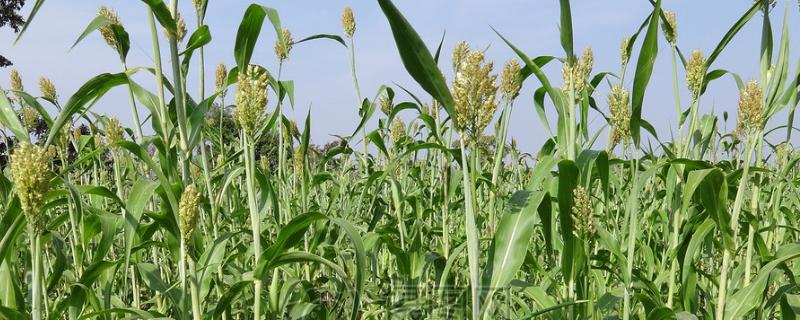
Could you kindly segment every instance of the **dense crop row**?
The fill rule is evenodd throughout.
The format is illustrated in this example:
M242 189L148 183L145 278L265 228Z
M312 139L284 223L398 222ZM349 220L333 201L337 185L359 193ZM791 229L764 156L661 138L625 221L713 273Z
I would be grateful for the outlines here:
M687 319L794 318L800 311L798 216L800 192L795 174L799 155L790 146L800 73L791 69L787 14L773 31L774 3L758 0L736 21L712 53L680 50L677 17L654 0L652 13L621 44L620 70L597 72L591 48L575 53L569 0L560 0L562 56L529 56L496 31L515 57L499 69L481 51L461 41L451 55L429 49L390 0L376 0L390 24L404 67L425 92L390 85L362 97L355 71L356 16L347 8L342 16L343 35L319 34L296 41L273 9L253 3L244 14L235 40L235 66L218 66L214 91L205 92L204 47L212 44L210 30L203 22L208 2L194 0L195 13L178 14L177 0L142 0L152 29L154 66L128 66L129 34L113 10L102 7L75 44L97 32L118 55L125 72L94 76L66 100L46 78L39 81L40 95L35 96L19 73L12 71L10 90L0 90L0 122L3 126L0 188L0 319L107 319L128 318L223 319L302 318L357 319L420 318ZM283 114L294 102L294 82L280 76L293 47L319 39L348 48L361 121L351 134L321 148L310 143L311 115L298 125ZM671 55L678 126L667 140L641 114L657 54ZM714 63L745 24L753 23L762 18L760 77L746 82L734 72L714 68ZM535 155L522 153L508 134L511 113L519 105L536 108L548 140ZM723 77L733 77L740 93L735 132L726 132L703 98L709 83ZM133 128L124 128L118 119L91 112L91 107L115 86L129 91ZM279 70L266 70L252 52L272 38ZM598 115L608 123L601 131L590 132L589 119ZM564 79L550 79L542 69L559 65ZM154 88L146 88L133 80L132 75L153 77ZM185 87L188 77L200 78L200 90ZM535 88L533 97L519 97L522 85ZM454 78L446 79L441 70L450 68ZM200 28L186 30L190 17ZM690 96L679 96L681 86L687 86Z

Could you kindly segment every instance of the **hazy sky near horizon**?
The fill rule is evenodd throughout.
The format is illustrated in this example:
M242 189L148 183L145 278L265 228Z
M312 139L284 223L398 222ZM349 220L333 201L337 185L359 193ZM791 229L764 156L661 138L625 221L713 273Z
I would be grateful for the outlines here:
M54 81L63 104L85 81L100 73L122 71L116 55L96 33L71 50L70 46L93 18L102 3L118 11L132 41L128 62L130 67L154 65L150 34L144 3L128 0L81 1L48 0L21 41L14 46L15 35L7 28L0 31L1 53L12 60L22 75L27 91L38 95L37 79L44 75ZM516 55L493 33L490 26L495 28L531 57L545 55L564 56L559 41L559 9L557 0L438 1L396 0L397 5L433 51L446 30L441 67L449 74L449 55L457 40L466 40L475 48L488 48L487 56L495 61L495 71L499 73L504 62ZM340 18L343 7L351 6L356 16L356 63L362 94L371 98L381 84L402 85L424 98L424 93L403 68L388 24L376 1L318 1L306 0L276 1L254 1L278 10L284 27L290 28L296 40L319 33L342 34ZM320 145L332 139L331 135L349 135L358 124L357 103L350 75L347 49L330 40L317 40L296 45L282 72L282 78L295 81L296 108L287 112L300 123L310 108L312 115L312 140ZM620 40L633 34L652 9L648 0L575 0L572 6L576 53L589 45L595 53L595 71L619 72ZM749 0L664 0L663 7L676 12L678 17L678 45L687 56L695 47L708 55L731 26L753 3ZM210 0L206 21L214 38L205 51L207 92L212 91L215 66L219 63L234 66L233 50L236 33L245 9L253 0ZM659 52L653 76L645 98L643 117L653 124L661 137L668 138L674 130L676 122L670 50L664 38L659 38ZM744 79L757 79L762 15L758 13L737 36L711 68L735 71ZM518 140L523 151L536 152L548 136L533 108L532 93L541 84L532 77L523 84L523 92L516 102L509 133ZM735 126L738 92L732 78L726 77L712 83L700 107L704 113L729 113L728 128ZM112 89L91 111L117 116L128 126L132 126L126 88ZM252 61L278 72L273 50L275 35L266 21ZM772 15L775 37L778 42L787 2L791 39L796 40L799 20L797 2L781 0ZM179 2L191 32L196 26L190 0ZM560 65L552 63L545 69L555 84L561 85ZM192 95L198 94L197 67L193 66L189 76L188 87ZM595 95L600 108L606 113L607 84L603 84ZM682 105L688 105L683 72L679 66ZM791 70L795 70L798 57L797 41L792 43ZM0 70L0 85L7 88L10 68ZM591 112L592 126L599 128L604 122L596 112ZM167 45L162 36L162 53L165 66L169 65ZM634 67L628 67L625 86L631 88ZM772 120L777 124L785 123L785 111ZM402 95L396 101L411 101L409 97ZM550 107L547 111L552 117L556 112ZM34 2L28 1L25 14ZM605 144L605 134L599 139Z

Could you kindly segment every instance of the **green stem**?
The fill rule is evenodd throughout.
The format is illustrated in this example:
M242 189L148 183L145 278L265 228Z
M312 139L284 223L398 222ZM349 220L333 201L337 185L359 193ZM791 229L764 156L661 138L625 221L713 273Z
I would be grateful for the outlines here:
M155 73L156 89L158 94L159 104L159 119L165 145L171 145L168 140L169 137L168 112L165 100L164 86L163 81L163 71L162 66L160 45L157 28L152 10L148 6L147 13L151 31L151 35L155 67Z
M113 165L115 184L117 190L116 194L119 199L125 199L124 190L123 192L122 175L120 166L121 164L121 154L116 150L112 150ZM127 249L125 253L124 272L124 277L125 281L127 281L129 275L128 268L130 261L130 254ZM127 221L127 211L124 207L121 209L122 221ZM122 282L124 283L123 289L127 292L127 282ZM125 239L126 230L123 227L123 239ZM122 245L127 248L126 244Z
M129 85L128 88L129 98L129 102L131 107L133 119L135 123L134 129L135 131L136 139L140 144L143 140L143 135L138 111L133 91L132 86ZM127 74L128 70L127 63L123 60L122 63L125 71Z
M202 312L200 303L199 292L199 285L197 277L196 264L193 259L189 258L188 260L189 266L189 270L191 274L190 285L191 303L193 320L202 320Z
M683 219L682 214L682 207L680 199L680 178L677 177L677 169L671 169L676 171L675 186L675 193L672 198L674 209L675 207L675 212L672 223L672 228L670 237L670 249L669 254L664 257L671 261L670 266L670 271L668 285L667 307L672 308L674 301L674 295L676 288L676 277L678 261L677 256L680 227Z
M31 316L33 320L42 320L42 288L41 284L42 280L42 265L41 257L42 253L41 248L41 236L36 232L33 236L31 245L32 267L32 280L31 284L32 296L32 309Z
M507 135L510 119L510 115L513 109L513 101L506 101L500 121L500 131L499 135L496 139L495 148L495 153L493 161L492 178L492 186L494 189L490 192L489 199L489 205L490 215L489 220L490 228L494 231L496 224L496 213L497 209L495 205L496 198L498 191L498 182L503 162L505 147L507 139Z
M576 156L576 132L577 128L575 110L575 94L573 85L570 85L568 92L567 111L566 109L567 117L567 123L566 134L567 142L564 148L566 148L566 155L568 160L575 160ZM563 146L559 146L560 149Z
M253 270L257 268L259 262L261 250L261 228L260 217L256 201L255 178L255 143L247 135L242 132L245 162L246 183L248 203L250 213L252 232L253 236L254 260ZM260 319L261 313L261 299L262 283L261 279L257 278L254 281L254 319Z
M676 50L673 46L671 52L673 83L673 92L675 101L676 113L676 119L679 128L682 128L683 124L681 120L682 110L681 102L678 83L677 59L676 58ZM682 140L682 134L681 130L678 130L678 135L677 140L680 144ZM679 145L674 149L680 152L681 146Z
M627 243L627 264L625 272L624 308L623 317L624 320L630 319L631 307L631 291L633 290L632 281L632 275L634 260L634 254L636 237L638 230L638 218L635 205L638 200L638 160L632 154L631 167L633 178L631 184L633 187L628 199L627 209L626 209L629 219L628 221L629 227Z
M465 229L467 240L468 260L471 292L472 304L472 320L478 320L480 316L479 277L479 232L475 222L475 212L474 189L473 183L468 165L469 159L466 152L467 147L465 133L461 131L459 139L462 157L462 172L464 196L465 208ZM476 153L473 149L472 154Z
M349 53L351 73L352 78L354 87L356 92L357 104L359 111L362 105L362 96L357 76L356 66L355 59L355 55L354 38L349 36ZM366 133L366 129L363 127L361 128L363 139L363 154L362 158L364 167L364 172L368 173L367 157L368 151L368 141Z
M755 146L752 133L747 139L747 149L743 166L742 173L732 211L730 223L734 235L738 234L738 220L741 210L749 173L752 156ZM727 248L723 248L723 259L719 281L719 290L716 308L716 320L724 320L724 313L727 296L728 274L731 262L731 253Z
M199 47L198 52L199 56L198 57L199 60L198 65L199 71L199 93L200 101L205 100L205 75L204 52L204 47ZM198 28L203 25L203 17L198 9L196 12L198 24Z
M753 250L753 241L755 229L747 223L748 234L745 260L746 258L745 267L744 287L750 284L751 276L751 270ZM751 214L758 217L760 187L759 176L756 172L755 176L756 182L752 185L751 200ZM754 166L758 167L761 165L763 141L763 137L757 137L758 142L755 151L755 157L756 155Z
M171 57L174 86L175 103L180 140L180 165L182 169L182 178L184 182L188 182L190 177L188 161L189 151L187 130L186 126L188 122L186 115L185 102L185 87L183 84L177 40L173 37L168 37ZM172 0L170 4L170 10L173 17L177 17L177 10L178 0Z

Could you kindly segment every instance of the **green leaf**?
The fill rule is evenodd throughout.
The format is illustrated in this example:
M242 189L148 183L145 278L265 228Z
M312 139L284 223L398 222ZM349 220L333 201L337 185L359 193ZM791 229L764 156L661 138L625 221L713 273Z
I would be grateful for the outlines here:
M77 46L84 38L91 34L95 31L104 27L111 25L113 22L105 16L98 15L90 22L84 30L79 36L70 48L70 50Z
M532 61L528 56L497 31L493 28L494 32L515 52L526 65L524 71L528 69L533 73L542 84L548 94L559 112L563 109L564 99L563 94L561 90L552 86L550 80L540 68L553 59L546 57L540 57ZM560 131L563 126L559 126ZM543 61L537 61L541 59Z
M26 142L30 142L27 130L23 127L6 94L2 87L0 87L0 122L5 127L11 130L14 135L21 141Z
M46 123L48 127L52 126L52 121L53 121L48 112L34 97L27 93L20 91L14 92L21 96L27 105L35 109ZM48 99L42 98L46 100Z
M303 156L303 160L307 158L310 141L311 121L311 111L309 107L309 109L305 121L301 141L301 152Z
M14 200L0 221L0 227L2 227L2 238L0 238L0 263L1 265L8 255L9 250L13 250L16 239L23 232L24 228L27 224L25 217L22 213L19 203L19 200Z
M706 62L706 68L712 65L728 44L734 37L755 14L761 7L761 1L755 1L748 11L738 20L734 24L720 41L712 53L708 58Z
M90 319L96 319L103 315L114 314L129 314L134 315L138 318L145 319L159 318L156 314L137 309L129 308L111 308L100 311L90 313L86 314L79 318L79 320Z
M125 206L127 210L126 220L124 223L125 235L125 262L124 266L126 271L130 260L130 253L134 242L136 230L138 229L141 217L145 207L159 184L155 182L147 180L138 180L130 190L128 198Z
M483 294L484 306L488 304L496 290L507 286L520 269L524 261L535 226L537 212L543 206L549 207L550 200L546 192L521 190L514 193L508 203L507 211L500 220L497 231L493 239L488 261L484 272L483 287Z
M247 9L243 17L238 30L234 50L234 56L239 68L243 68L249 64L262 28L265 17L269 17L270 21L275 29L277 40L278 38L284 49L286 45L283 43L282 30L279 17L278 12L274 9L256 4L251 4Z
M335 41L341 44L345 47L347 47L347 46L345 42L341 37L337 35L325 34L317 34L302 39L294 42L293 44L296 45L305 42L318 39L327 39Z
M757 276L751 284L732 294L729 298L725 306L725 310L724 319L741 319L754 309L759 306L764 296L764 292L773 271L779 266L790 260L800 257L800 245L792 243L779 248L774 259L758 270ZM783 277L776 277L777 280Z
M574 261L581 260L582 251L577 250L576 239L573 231L574 229L572 216L573 196L573 191L579 184L579 172L578 168L574 162L570 160L564 160L558 163L558 171L559 175L558 182L558 198L560 229L564 243L564 247L562 252L561 265L562 274L565 280L574 279L576 268Z
M200 288L199 292L201 299L206 298L211 288L211 280L215 275L217 270L222 267L223 259L226 253L227 243L236 233L227 233L214 240L214 241L210 248L207 248L198 261L200 266L197 270L200 284Z
M0 319L12 320L17 319L30 319L29 315L23 311L16 310L0 305Z
M46 140L45 146L49 146L60 133L63 125L72 119L75 114L83 113L101 97L112 88L129 82L127 73L119 73L115 74L103 73L91 79L82 86L78 90L68 101L64 106L54 121ZM0 106L3 102L0 98Z
M105 16L98 15L90 22L69 49L71 50L75 48L81 41L94 32L102 28L106 27L110 28L116 41L116 49L124 62L130 48L130 38L124 27L116 24Z
M141 0L146 4L147 4L161 26L169 33L176 33L177 28L177 24L172 15L166 4L161 0Z
M169 285L162 280L158 266L150 263L138 263L137 268L140 274L142 280L145 285L152 290L168 297L174 306L179 315L183 312L179 307L181 304L181 294L179 289Z
M375 130L367 135L367 139L369 139L372 143L376 145L380 151L385 155L383 156L389 157L389 153L387 147L385 146L384 139L378 130Z
M574 59L573 35L572 22L572 18L570 4L570 0L560 0L560 38L562 47L565 51L567 58L570 60Z
M685 187L685 191L683 201L683 212L687 212L689 206L693 197L696 197L702 205L708 212L716 224L718 229L723 236L723 243L728 250L734 250L734 235L730 220L731 218L727 205L727 195L728 189L725 174L718 168L710 168L712 169L697 170L690 172Z
M152 128L158 134L162 136L165 135L160 124L162 115L161 115L159 98L153 93L147 90L133 80L129 74L128 79L128 84L131 91L139 102L147 108L150 112Z
M279 82L280 92L280 100L283 101L284 97L288 96L290 104L293 110L295 105L294 86L294 81L292 80L285 80Z
M129 34L125 31L124 27L120 25L114 24L115 25L110 25L116 44L115 50L116 49L120 57L121 61L125 61L130 48L130 43Z
M650 17L649 25L646 33L638 59L633 85L632 98L631 133L634 143L638 146L640 142L640 123L645 92L651 77L656 57L658 53L658 40L659 20L661 8L661 0L657 0L654 10Z
M213 319L220 319L225 311L230 309L236 297L253 281L249 280L245 280L236 283L228 288L217 302L213 312Z
M30 13L25 21L23 26L17 36L14 42L15 44L19 42L23 35L27 30L30 25L33 21L36 15L45 1L46 0L36 0Z
M353 302L353 310L351 316L351 320L356 320L360 318L361 305L360 304L363 293L368 270L367 265L367 258L364 247L363 240L358 231L351 223L346 220L339 218L333 218L329 220L336 224L345 231L351 242L356 253L355 259L356 266L354 283L355 281L355 288Z
M389 23L402 61L407 71L422 88L443 105L448 114L451 118L455 118L454 101L443 75L442 74L433 57L418 34L411 25L400 12L391 0L377 0Z
M207 25L203 25L192 33L183 52L179 55L184 55L193 51L210 43L212 39L209 27Z

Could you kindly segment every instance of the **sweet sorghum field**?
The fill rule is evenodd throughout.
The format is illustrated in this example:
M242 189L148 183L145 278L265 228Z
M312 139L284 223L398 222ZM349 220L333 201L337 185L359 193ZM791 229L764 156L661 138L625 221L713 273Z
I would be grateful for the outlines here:
M374 0L385 16L404 67L419 86L406 88L390 83L362 96L356 75L357 14L344 7L341 29L297 40L281 25L278 11L255 3L246 9L235 37L235 65L217 65L215 89L206 93L204 48L215 45L203 20L209 0L193 0L194 12L178 12L178 0L141 0L146 30L128 30L113 9L103 6L77 38L101 37L126 71L96 75L67 96L44 77L36 82L9 68L11 82L0 89L0 169L0 318L11 319L528 319L795 319L800 312L800 183L796 174L800 157L791 145L800 79L787 16L798 14L794 2L777 11L772 0L754 0L708 53L680 47L679 20L660 0L651 0L652 9L621 43L617 70L595 70L592 49L574 49L570 0L561 0L558 31L564 52L523 52L497 29L494 50L508 53L508 62L492 63L481 49L459 41L452 53L442 52L442 43L427 44L391 0ZM310 129L318 118L295 122L284 115L294 99L294 81L281 78L281 69L294 48L308 41L325 41L348 49L354 93L364 102L352 107L362 119L351 133L321 147L310 142ZM642 115L657 54L670 57L675 113L680 121L668 132L658 132ZM761 23L758 79L743 79L736 71L715 68L716 60L745 25ZM550 138L532 154L521 152L508 130L513 108L534 108L540 117L532 119ZM730 115L718 115L704 98L707 90L734 85L739 98L734 131L723 125ZM130 129L116 117L91 111L111 88L123 88L130 96ZM127 65L131 32L151 35L154 65ZM255 47L274 45L274 57L253 57ZM45 2L38 0L19 37ZM562 78L549 77L544 68L560 68ZM279 62L277 71L262 67L266 59ZM134 82L134 75L152 78L153 85ZM199 89L186 87L189 78L201 79ZM523 86L534 88L532 97L519 93ZM604 124L599 130L588 122L598 117Z

